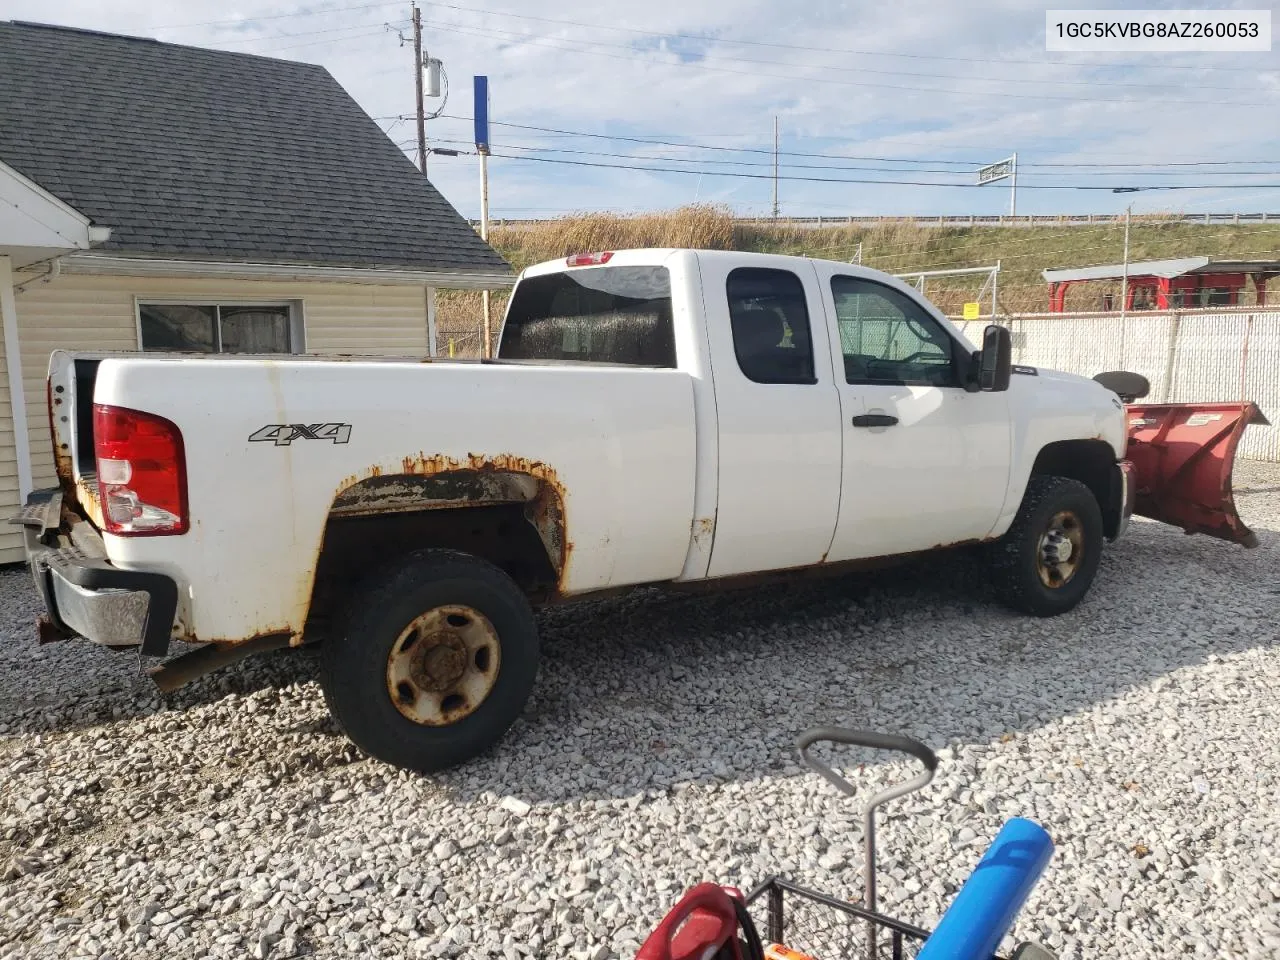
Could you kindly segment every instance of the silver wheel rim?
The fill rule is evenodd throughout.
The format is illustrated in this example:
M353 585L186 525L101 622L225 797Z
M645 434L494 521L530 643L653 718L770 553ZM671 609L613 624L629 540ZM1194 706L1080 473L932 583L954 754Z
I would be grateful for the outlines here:
M446 605L431 609L414 619L401 633L392 647L387 666L387 687L393 703L403 716L415 723L426 726L446 726L459 722L479 708L493 690L501 667L501 649L497 632L489 620L479 611L466 605Z
M1039 541L1037 549L1037 571L1043 585L1052 589L1061 588L1071 581L1079 569L1084 554L1084 531L1079 517L1072 511L1059 511L1052 517Z

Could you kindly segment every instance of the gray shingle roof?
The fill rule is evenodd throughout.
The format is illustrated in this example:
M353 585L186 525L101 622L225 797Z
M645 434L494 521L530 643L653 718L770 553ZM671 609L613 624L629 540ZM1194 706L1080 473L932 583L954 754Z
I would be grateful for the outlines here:
M154 256L508 274L510 268L475 232L322 66L44 25L0 22L0 159L99 224L113 229L105 248Z

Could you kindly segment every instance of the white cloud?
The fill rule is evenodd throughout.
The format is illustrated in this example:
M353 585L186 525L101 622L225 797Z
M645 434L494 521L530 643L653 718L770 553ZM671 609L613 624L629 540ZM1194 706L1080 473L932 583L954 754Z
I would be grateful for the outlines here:
M1274 210L1280 191L1249 189L1250 181L1280 182L1280 176L1230 179L1239 185L1225 190L1127 195L1035 190L1036 185L1082 180L1079 171L1033 167L1037 163L1184 159L1257 160L1276 152L1280 67L1276 54L1096 57L1048 55L1043 50L1043 6L1005 0L978 3L743 0L730 4L708 0L600 0L586 7L536 0L451 0L426 3L426 48L445 62L452 84L446 115L470 116L472 75L491 76L493 119L509 123L768 151L774 114L781 118L784 152L978 162L1019 153L1019 212L1111 211L1136 198L1138 209L1212 208L1217 200ZM6 16L323 63L374 118L393 118L413 110L412 54L384 24L407 31L409 5L337 0L308 3L190 0L182 5L141 0L8 0ZM742 212L766 213L771 199L767 153L731 153L558 135L496 125L492 138L502 154L529 154L516 146L573 148L578 154L536 154L561 160L702 170L696 175L625 171L494 157L491 169L494 215L524 216L578 209L653 209L701 199L730 203ZM1006 207L1009 192L1002 185L975 190L786 180L780 187L784 214L995 213ZM477 215L478 191L474 157L431 157L431 177L463 214ZM837 162L786 156L784 175L870 179L952 180L941 174L795 169ZM441 118L428 124L430 139L464 149L472 136L467 120ZM382 120L396 142L411 144L414 124ZM1190 174L1188 182L1220 182L1228 178L1210 168ZM712 170L750 172L766 179L734 179L710 175ZM1127 177L1094 177L1088 183L1129 183ZM1179 182L1143 174L1138 183ZM851 165L893 167L887 163L847 161ZM760 41L763 45L723 43L726 39ZM1174 63L1198 69L1163 70Z

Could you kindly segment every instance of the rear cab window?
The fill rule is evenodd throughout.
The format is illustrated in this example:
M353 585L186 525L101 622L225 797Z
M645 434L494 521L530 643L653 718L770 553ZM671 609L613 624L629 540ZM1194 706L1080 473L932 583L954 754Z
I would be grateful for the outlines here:
M498 355L500 359L622 364L637 366L675 368L676 356L670 274L665 266L616 266L585 267L527 277L518 282L506 315Z

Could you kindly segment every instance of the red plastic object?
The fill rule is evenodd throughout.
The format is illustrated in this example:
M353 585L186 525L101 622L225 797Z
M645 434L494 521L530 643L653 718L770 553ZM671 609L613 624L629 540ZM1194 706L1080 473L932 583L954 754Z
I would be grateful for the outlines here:
M702 883L689 890L645 941L635 960L744 960L737 936L738 924L734 903L729 891L714 883Z
M1247 424L1270 424L1257 405L1251 402L1230 403L1140 404L1126 406L1129 428L1128 459L1133 463L1135 475L1135 513L1180 527L1189 533L1199 533L1256 548L1258 537L1243 524L1234 505L1231 481L1237 446Z

